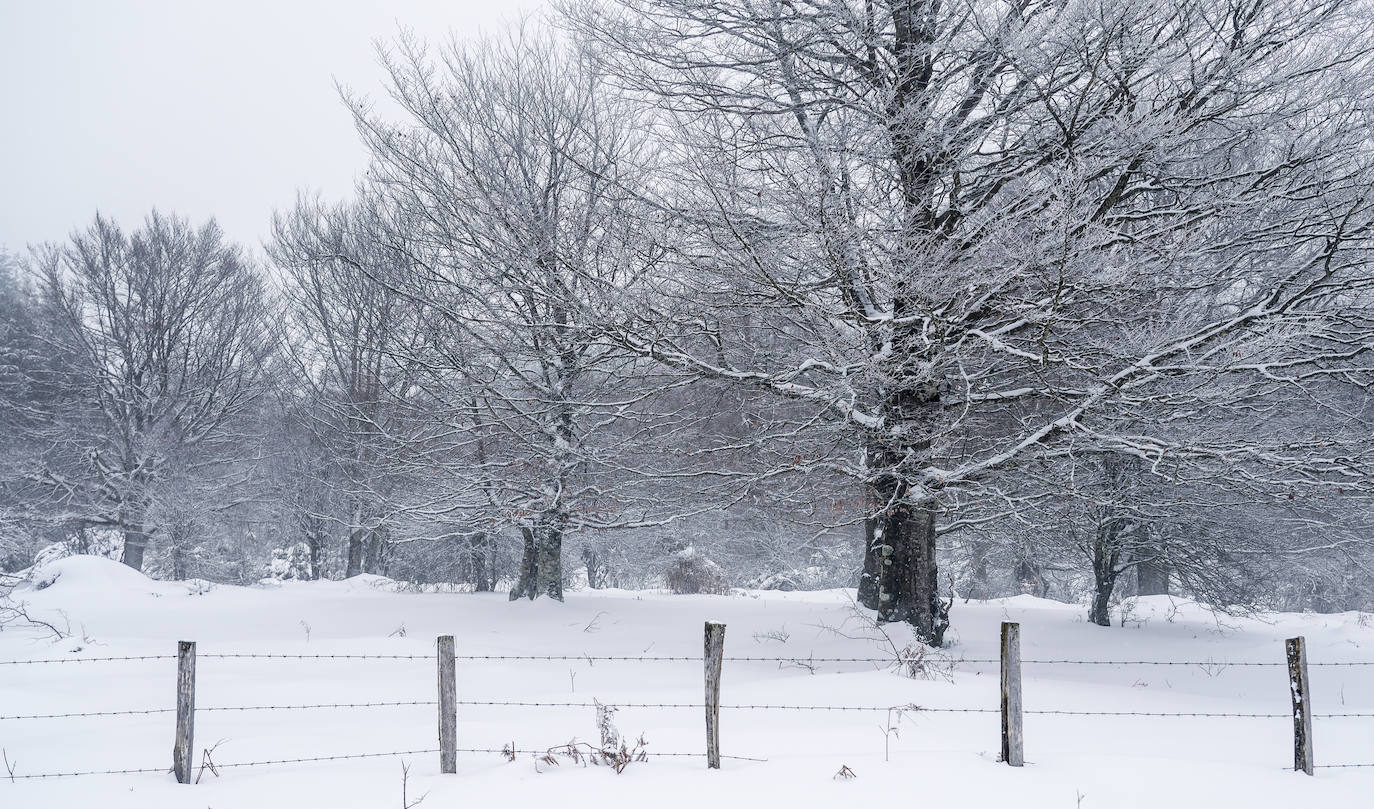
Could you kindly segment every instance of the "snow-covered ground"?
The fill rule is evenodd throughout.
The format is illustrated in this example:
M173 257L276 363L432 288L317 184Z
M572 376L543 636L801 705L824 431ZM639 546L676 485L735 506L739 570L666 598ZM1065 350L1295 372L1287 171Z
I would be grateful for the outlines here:
M437 754L227 769L187 786L162 773L10 781L0 772L0 807L399 807L403 761L410 765L408 797L427 807L502 805L689 807L886 805L1097 809L1101 807L1360 807L1374 804L1374 769L1320 769L1315 779L1291 772L1291 719L1027 715L1025 768L1000 765L997 713L906 713L889 735L885 712L722 711L722 752L766 761L728 760L713 773L699 757L654 757L654 752L699 752L705 747L701 709L621 708L615 719L623 735L647 739L650 758L618 775L606 768L540 764L529 751L597 737L593 709L459 705L459 744L466 748L518 748L516 762L495 754L460 754L458 775L439 775ZM890 647L854 611L846 591L686 596L619 591L570 593L567 602L508 602L503 595L407 593L376 577L253 588L155 582L107 560L76 556L45 567L46 588L19 593L35 614L72 628L73 636L55 643L13 628L0 633L0 660L173 654L177 639L198 641L196 744L222 763L437 747L435 709L427 705L339 710L205 711L219 706L434 700L433 659L220 659L209 655L231 653L433 655L436 635L455 634L460 655L700 656L704 619L727 623L726 655L788 658L884 656ZM955 605L950 655L958 661L996 658L999 621L1021 621L1024 659L1215 660L1215 665L1167 666L1026 665L1026 710L1048 710L1287 714L1286 676L1283 667L1227 667L1221 661L1283 661L1283 637L1306 635L1311 662L1374 661L1374 616L1355 614L1222 618L1181 600L1143 599L1133 604L1126 629L1086 625L1082 607L1021 597ZM992 708L998 706L996 665L962 662L947 678L909 679L887 667L861 663L778 664L727 662L722 703ZM699 662L459 661L459 700L528 702L699 703L703 696ZM0 720L0 743L16 774L170 766L172 713L102 717ZM0 665L0 716L173 707L175 662L161 660L83 664ZM1313 666L1313 699L1316 713L1374 713L1374 666ZM1374 763L1374 718L1316 719L1317 763ZM905 626L885 628L899 648L911 640ZM842 766L857 777L836 779Z

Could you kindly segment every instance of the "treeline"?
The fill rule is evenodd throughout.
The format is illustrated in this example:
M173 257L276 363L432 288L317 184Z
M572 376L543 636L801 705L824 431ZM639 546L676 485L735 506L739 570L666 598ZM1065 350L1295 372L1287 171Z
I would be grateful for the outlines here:
M1089 619L1104 625L1122 592L1179 593L1228 607L1361 608L1369 605L1374 283L1371 267L1371 8L1348 0L1046 3L622 0L564 4L556 15L477 41L432 45L406 34L380 52L399 118L344 93L371 159L351 198L334 204L305 195L277 214L262 264L208 225L154 213L134 231L99 217L67 241L5 258L0 303L0 531L11 570L53 542L177 578L340 577L367 572L559 599L571 581L598 587L697 577L764 586L857 586L860 603L940 644L957 596L1038 595L1089 600Z

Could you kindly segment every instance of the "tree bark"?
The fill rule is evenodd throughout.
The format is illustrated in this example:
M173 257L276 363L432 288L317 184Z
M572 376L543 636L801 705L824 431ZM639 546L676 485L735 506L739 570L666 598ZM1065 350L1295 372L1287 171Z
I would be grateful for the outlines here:
M522 527L523 547L519 579L510 594L511 601L525 596L531 600L543 594L558 601L563 601L561 556L563 533L561 520L556 515L545 518L532 527Z
M1157 555L1147 559L1143 560L1136 566L1137 582L1137 591L1139 595L1170 595L1170 568L1167 562Z
M1110 599L1114 586L1114 582L1098 580L1089 614L1089 621L1094 624L1105 627L1111 627L1110 614Z
M350 578L363 573L364 539L367 533L366 529L356 527L350 534L348 539L347 558L345 578Z
M919 639L930 646L941 646L948 623L948 605L941 601L938 592L938 571L936 557L935 511L932 507L899 505L892 508L878 518L870 554L874 559L871 564L877 571L877 617L880 622L905 621L913 626Z
M1031 559L1022 556L1017 562L1014 573L1021 594L1033 595L1040 598L1047 598L1049 589L1049 584L1045 579L1038 565Z
M602 589L607 586L608 574L602 554L591 548L584 548L582 554L584 563L587 573L588 585L589 589Z
M183 581L190 578L188 548L192 546L192 535L194 528L192 523L179 520L174 520L167 525L169 552L170 560L172 567L172 580Z
M367 532L364 544L363 572L385 575L386 569L387 532L382 528L374 528Z
M1089 621L1100 626L1110 627L1110 599L1121 571L1118 565L1120 558L1119 536L1123 526L1122 519L1110 517L1099 522L1093 549L1094 595L1089 613Z
M864 519L865 542L863 568L858 586L857 601L866 608L877 610L879 606L879 581L880 557L874 547L878 524L878 520L871 516Z
M561 555L563 534L561 526L556 523L544 525L536 535L542 541L538 543L537 569L538 587L539 593L559 601L563 601Z
M310 560L310 580L318 580L323 576L324 555L327 535L320 524L318 518L310 517L307 523L306 543L309 550Z
M172 579L176 581L184 581L189 579L184 548L174 538L171 550Z
M135 570L142 570L148 542L148 535L141 523L126 523L123 528L124 544L121 556L121 562Z
M974 541L971 545L971 558L969 582L965 597L982 601L990 596L988 557L988 545L981 541Z
M493 590L495 585L495 571L494 548L487 532L478 532L469 540L469 572L475 592L489 592Z
M510 592L509 599L513 601L523 597L534 599L537 595L536 580L537 558L535 528L522 525L521 529L522 541L522 553L518 577L515 585Z

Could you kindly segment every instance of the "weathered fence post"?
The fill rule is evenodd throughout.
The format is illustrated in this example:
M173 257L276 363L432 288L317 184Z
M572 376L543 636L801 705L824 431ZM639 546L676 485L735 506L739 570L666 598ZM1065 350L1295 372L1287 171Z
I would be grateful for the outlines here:
M1001 727L1001 750L1002 760L1011 766L1020 767L1024 762L1023 749L1021 664L1019 623L1003 622L1001 626L1001 675L1000 679Z
M723 660L724 637L726 626L722 623L706 622L704 640L705 696L705 712L707 743L707 768L720 769L719 723L720 683Z
M439 736L441 773L456 773L456 665L454 636L449 635L437 637Z
M1300 636L1286 640L1286 646L1290 693L1292 703L1294 730L1294 768L1313 776L1314 766L1310 695L1304 637Z
M178 645L178 670L176 703L177 707L176 732L173 751L174 765L174 772L178 782L184 784L191 784L191 772L193 764L195 693L195 676L196 646L195 642L181 641Z

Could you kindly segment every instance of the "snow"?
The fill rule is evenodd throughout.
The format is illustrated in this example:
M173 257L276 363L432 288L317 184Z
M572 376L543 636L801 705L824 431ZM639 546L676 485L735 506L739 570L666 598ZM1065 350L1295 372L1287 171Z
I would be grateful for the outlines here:
M911 805L983 807L1354 807L1367 805L1374 769L1320 770L1314 779L1291 771L1291 719L1026 716L1026 766L1019 770L997 763L999 739L996 713L905 713L884 760L886 712L722 711L722 752L766 761L725 760L722 771L706 771L703 758L653 757L654 752L700 752L704 746L701 710L622 707L629 702L701 702L700 663L458 661L459 700L607 703L626 742L645 736L651 758L617 775L607 768L537 764L532 755L460 754L458 775L438 775L438 754L221 770L190 786L158 773L9 782L0 772L0 807L381 807L401 804L401 760L410 764L409 798L429 793L422 806L514 805L687 807L879 805L900 796ZM437 634L456 634L459 654L700 655L705 619L727 623L726 656L793 657L882 657L892 648L853 612L852 591L738 592L726 597L614 591L569 593L567 602L508 602L503 594L411 593L382 577L249 588L154 581L106 559L73 557L49 563L19 595L35 614L73 633L57 643L14 628L0 632L0 660L173 654L178 639L198 641L196 751L214 745L217 763L435 748L435 708L429 706L293 711L217 712L211 706L434 700L432 660L210 659L216 653L432 655ZM1374 617L1362 614L1220 617L1186 601L1155 596L1127 603L1125 628L1087 625L1083 607L1021 597L954 605L951 656L957 659L995 659L1001 620L1021 621L1024 659L1192 660L1198 666L1024 666L1026 709L1287 714L1289 699L1284 667L1226 667L1222 660L1283 662L1283 638L1305 634L1311 663L1374 660ZM819 663L806 667L727 661L722 686L724 704L852 705L997 708L997 667L963 663L947 678L915 680L863 663ZM17 774L168 766L173 714L44 720L0 720L0 743ZM174 660L73 665L0 665L0 715L173 707ZM598 738L595 709L459 706L459 746L534 749ZM1312 667L1312 700L1317 713L1374 712L1374 667ZM1316 719L1314 744L1318 763L1374 763L1374 719ZM885 628L898 649L911 641L906 626ZM858 777L835 779L843 765Z

